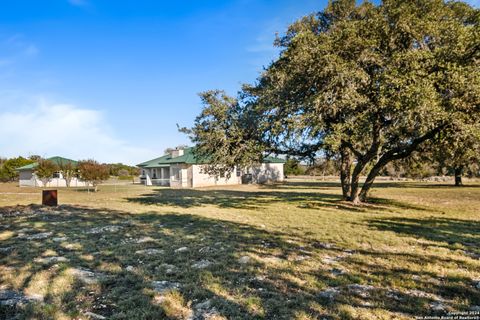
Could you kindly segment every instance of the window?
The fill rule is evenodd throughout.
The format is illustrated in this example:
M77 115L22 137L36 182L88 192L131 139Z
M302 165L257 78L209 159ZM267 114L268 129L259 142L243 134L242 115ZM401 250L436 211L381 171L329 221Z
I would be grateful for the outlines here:
M172 179L174 181L180 181L180 169L178 168L172 168L172 174L173 172Z
M54 172L53 174L53 178L60 178L60 172Z
M236 172L236 176L239 177L241 176L241 172L240 168L237 167Z

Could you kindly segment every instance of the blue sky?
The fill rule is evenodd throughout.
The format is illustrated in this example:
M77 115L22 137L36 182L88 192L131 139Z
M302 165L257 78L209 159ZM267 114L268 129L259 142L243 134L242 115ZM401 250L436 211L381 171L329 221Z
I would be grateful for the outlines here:
M165 148L190 142L183 134L177 132L176 124L189 127L201 108L198 92L219 87L234 95L243 82L252 82L277 53L272 44L276 32L282 33L291 22L308 13L323 9L327 1L301 0L166 1L158 0L117 1L101 0L11 0L2 2L0 14L0 156L9 156L38 154L46 157L60 155L77 159L94 158L100 161L136 163L161 155Z

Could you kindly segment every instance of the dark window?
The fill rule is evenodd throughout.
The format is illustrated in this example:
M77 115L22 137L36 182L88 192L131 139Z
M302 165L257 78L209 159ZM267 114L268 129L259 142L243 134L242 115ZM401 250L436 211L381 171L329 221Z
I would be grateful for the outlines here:
M173 181L180 181L181 177L180 170L179 168L172 168L173 175L172 178Z
M236 171L236 176L239 177L241 176L241 172L240 168L237 168Z
M60 172L54 172L53 174L53 178L60 178Z

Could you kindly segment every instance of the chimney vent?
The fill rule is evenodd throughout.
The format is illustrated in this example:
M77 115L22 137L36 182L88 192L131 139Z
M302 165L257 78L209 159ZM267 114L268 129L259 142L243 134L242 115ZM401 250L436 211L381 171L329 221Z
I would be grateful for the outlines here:
M176 150L172 150L171 157L174 158L181 156L184 154L184 150L182 149L174 149Z

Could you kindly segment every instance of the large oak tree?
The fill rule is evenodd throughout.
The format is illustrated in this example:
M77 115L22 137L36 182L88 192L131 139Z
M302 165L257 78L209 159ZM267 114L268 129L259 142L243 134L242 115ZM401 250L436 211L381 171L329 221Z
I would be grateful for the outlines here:
M280 57L265 69L255 84L245 86L236 100L219 91L210 91L202 95L205 107L192 129L188 130L197 146L196 152L205 156L209 154L215 166L230 166L260 161L263 154L274 152L312 158L319 152L326 152L341 158L341 179L344 198L354 202L364 201L377 175L390 162L411 156L427 142L476 123L480 118L480 46L479 11L462 2L445 2L441 0L385 0L378 6L367 1L357 6L354 0L333 0L324 11L304 17L291 25L285 35L277 39L276 43L281 49ZM366 181L361 186L359 178L366 174Z

